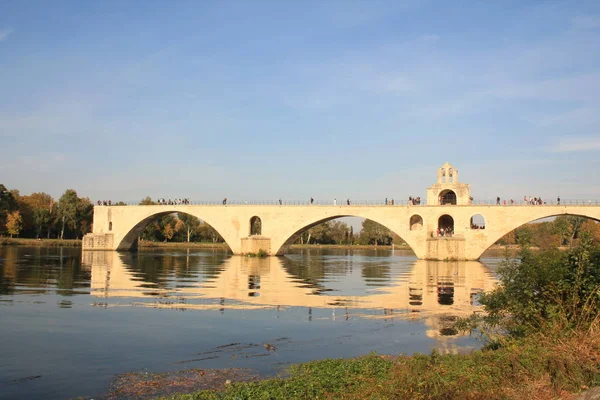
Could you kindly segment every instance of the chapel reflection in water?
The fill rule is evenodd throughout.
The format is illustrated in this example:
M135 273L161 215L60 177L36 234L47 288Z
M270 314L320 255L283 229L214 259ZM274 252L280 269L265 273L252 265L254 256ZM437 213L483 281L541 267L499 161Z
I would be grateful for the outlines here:
M458 333L451 328L456 318L469 315L478 308L475 300L478 293L492 289L496 282L489 270L480 262L440 262L411 259L396 267L384 258L365 257L361 259L342 254L335 257L284 257L252 258L227 255L223 253L196 253L189 251L154 255L150 253L84 252L82 264L91 269L91 293L93 297L108 299L133 298L136 306L163 308L209 310L270 308L305 307L309 321L314 308L330 308L347 318L357 317L418 319L426 322L429 337L454 336ZM345 295L343 290L333 289L329 283L332 277L357 276L361 278L360 290Z

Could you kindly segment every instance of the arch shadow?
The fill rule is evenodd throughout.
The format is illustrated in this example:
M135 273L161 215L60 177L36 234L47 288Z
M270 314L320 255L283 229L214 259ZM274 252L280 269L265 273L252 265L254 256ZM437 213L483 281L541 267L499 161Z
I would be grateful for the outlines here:
M146 217L140 221L124 235L117 247L117 250L132 251L136 250L138 247L138 239L145 229L152 221L170 214L185 214L192 217L197 218L208 225L218 233L223 239L228 248L228 252L232 252L230 242L229 244L225 238L214 226L194 215L183 211L173 210L167 211L160 211Z
M274 255L281 256L288 252L290 246L305 232L309 229L319 225L339 218L350 217L355 217L369 219L383 226L399 237L406 242L410 249L416 254L414 248L407 239L389 227L385 224L375 219L359 215L344 215L337 215L325 217L312 222L297 230L289 236L277 250Z

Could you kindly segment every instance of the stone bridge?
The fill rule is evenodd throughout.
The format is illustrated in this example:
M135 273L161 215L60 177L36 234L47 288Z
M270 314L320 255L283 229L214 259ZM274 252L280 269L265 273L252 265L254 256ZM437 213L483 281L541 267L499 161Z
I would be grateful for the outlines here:
M438 172L438 182L427 190L427 205L381 205L377 206L315 205L292 206L288 205L148 205L126 206L96 206L94 210L93 233L86 235L83 245L84 250L129 250L135 248L139 236L147 225L155 218L172 213L184 213L196 217L212 226L223 238L234 254L256 253L261 249L272 255L283 255L294 241L306 230L322 223L341 217L359 217L372 220L386 227L403 239L420 259L441 260L477 260L483 252L504 235L525 224L542 218L564 215L572 215L585 217L600 221L600 205L471 205L470 186L458 182L458 172L447 162ZM258 218L260 222L261 232L252 231L251 224ZM438 236L438 230L452 231L450 235Z

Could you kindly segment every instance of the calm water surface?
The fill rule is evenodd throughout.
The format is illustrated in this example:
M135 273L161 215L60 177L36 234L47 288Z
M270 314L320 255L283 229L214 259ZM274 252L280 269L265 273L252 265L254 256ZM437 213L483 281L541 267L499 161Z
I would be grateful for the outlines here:
M457 316L465 316L478 309L477 294L495 285L494 270L500 259L492 255L480 262L434 262L417 260L412 254L399 251L301 250L280 258L257 259L232 256L226 253L196 250L164 250L125 254L113 252L82 253L80 249L58 248L0 247L0 398L69 398L106 393L115 374L144 370L158 372L196 368L252 368L265 375L276 374L292 363L332 357L352 357L375 351L384 354L430 352L434 347L443 352L456 352L478 347L478 340L457 333L450 327ZM266 343L275 345L276 351L265 350Z

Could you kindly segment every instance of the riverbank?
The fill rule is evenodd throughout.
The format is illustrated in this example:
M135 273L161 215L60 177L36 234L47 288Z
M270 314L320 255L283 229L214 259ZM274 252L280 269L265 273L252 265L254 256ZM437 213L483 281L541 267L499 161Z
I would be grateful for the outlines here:
M0 240L0 245L11 246L21 246L58 247L62 246L67 247L81 247L82 243L81 239L44 239L22 238L14 238L2 237ZM358 250L379 250L383 251L400 250L413 251L407 244L402 244L385 246L349 244L293 244L290 248L295 250L308 249L335 249ZM196 248L229 250L228 244L224 243L200 242L165 242L141 241L137 244L139 248ZM494 244L485 251L511 250L515 251L521 248L517 245L502 245ZM531 247L532 250L540 250L536 247ZM560 247L561 251L568 249Z
M13 246L44 247L81 247L82 240L76 239L43 239L21 238L8 238L2 237L0 240L0 246Z
M195 248L214 249L229 250L228 244L224 243L198 242L164 242L142 241L138 241L138 248Z
M568 337L558 336L536 335L518 342L504 342L500 348L480 350L460 355L438 354L389 357L374 354L355 359L330 359L291 366L287 377L282 377L248 381L247 376L225 380L214 381L215 370L189 370L193 375L186 390L179 387L176 394L166 386L172 381L163 374L152 377L142 376L143 382L129 382L129 386L135 393L119 393L127 395L135 394L139 398L168 395L165 399L178 400L205 399L253 399L258 398L281 399L345 398L360 399L384 398L407 399L521 399L525 398L548 399L576 399L577 394L591 387L600 385L600 337L595 326L594 332L574 332ZM196 390L206 386L204 375L215 384L210 390Z

